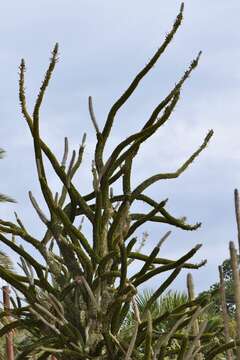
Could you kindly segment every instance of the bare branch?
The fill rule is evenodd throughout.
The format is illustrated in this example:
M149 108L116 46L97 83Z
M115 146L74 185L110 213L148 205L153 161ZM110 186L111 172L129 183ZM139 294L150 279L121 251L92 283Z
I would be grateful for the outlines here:
M40 88L40 90L34 107L33 118L38 118L38 114L45 92L50 80L56 64L58 60L58 43L56 43L54 48L52 52L52 56L50 60L50 63L45 75L44 79Z
M28 192L30 200L33 206L42 222L46 225L50 222L49 221L39 206L31 191Z
M66 166L66 163L68 155L68 139L66 136L64 139L64 152L63 157L61 162L61 166L64 167Z
M210 130L204 140L202 144L184 163L180 168L174 172L170 173L162 173L155 175L152 176L141 183L132 193L132 197L135 198L151 185L160 180L171 179L176 178L181 175L196 158L206 147L208 144L213 134L213 130Z
M134 222L133 225L131 225L125 239L129 238L136 230L139 227L148 221L152 221L151 220L160 210L160 208L164 207L166 204L168 199L166 199L158 204L156 207L147 214L143 215L140 219ZM132 215L130 214L131 219L133 219Z
M140 82L144 77L153 67L159 58L164 52L166 48L169 44L182 22L184 6L182 2L181 6L180 11L177 17L171 30L167 35L163 43L150 60L147 64L137 75L124 93L120 97L115 103L110 110L103 130L102 135L97 144L96 151L96 156L95 160L97 168L102 167L102 155L104 148L105 144L110 133L115 116L120 107L124 104L134 91Z
M100 134L100 132L97 122L94 112L93 108L92 97L90 96L89 95L88 102L90 117L91 119L94 127L97 134Z
M17 212L14 212L15 217L17 222L21 228L21 229L25 231L25 228L22 222L18 216Z

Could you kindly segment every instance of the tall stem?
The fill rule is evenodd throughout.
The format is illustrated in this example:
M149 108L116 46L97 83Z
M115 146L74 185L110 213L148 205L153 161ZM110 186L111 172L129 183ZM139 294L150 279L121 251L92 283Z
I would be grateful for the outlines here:
M9 331L6 336L6 350L7 360L14 360L14 356L13 337L13 332L11 331ZM10 319L9 315L10 307L10 291L9 286L4 286L2 287L3 295L3 299L4 309L7 314L8 319Z
M233 274L234 294L235 301L236 307L236 317L237 335L237 339L239 342L240 338L240 281L239 276L238 261L237 252L234 243L231 241L229 244L230 253L232 270ZM240 348L238 345L237 348L237 360L240 360Z
M189 272L187 275L187 282L188 296L190 301L193 301L195 298L194 285L192 276ZM198 319L196 319L193 324L193 335L196 337L199 333L199 326ZM203 358L202 354L201 353L197 353L195 357L196 360L202 360ZM200 348L201 347L201 343L199 339L196 344L196 348Z
M226 303L226 296L225 289L224 278L223 273L222 266L220 266L218 267L219 271L220 283L220 289L219 287L220 293L221 304L222 312L221 311L224 325L224 329L225 341L227 344L231 339L230 340L229 324L229 320L227 308ZM233 354L231 349L228 349L226 352L226 359L229 360L233 360Z
M235 211L237 227L237 234L238 240L239 254L240 252L240 217L239 200L239 196L238 189L235 189L234 191L234 195Z

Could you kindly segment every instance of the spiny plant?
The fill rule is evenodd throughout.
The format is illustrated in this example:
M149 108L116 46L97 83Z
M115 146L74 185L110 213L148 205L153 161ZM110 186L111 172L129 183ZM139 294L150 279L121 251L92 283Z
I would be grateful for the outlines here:
M184 218L176 218L167 209L167 200L157 201L144 193L153 184L159 181L177 178L186 170L206 147L213 134L211 129L200 146L176 171L165 173L158 173L147 178L136 187L132 187L133 163L142 145L168 121L179 100L182 87L198 64L201 53L193 60L188 68L166 97L156 106L141 129L120 142L112 151L109 157L105 160L105 149L117 113L129 98L142 80L153 67L171 42L182 21L183 15L183 3L172 28L159 48L110 109L104 126L101 131L94 112L92 98L89 96L89 112L96 134L96 143L94 161L92 166L93 190L87 194L80 194L72 179L81 165L86 137L85 133L77 155L74 151L68 165L68 141L66 137L62 161L58 160L44 140L40 137L40 110L48 86L58 59L58 44L54 47L50 63L39 91L32 114L28 110L25 93L25 61L21 61L19 73L19 95L22 113L32 134L39 183L49 214L44 214L33 194L29 192L30 201L47 230L42 239L35 238L25 227L18 216L16 223L0 220L0 240L19 255L24 276L0 266L0 276L16 290L16 297L12 299L11 314L14 320L0 330L1 337L12 329L25 329L31 333L16 359L21 360L33 355L38 359L46 359L53 353L59 360L94 359L191 359L202 349L196 346L202 336L207 325L205 320L201 325L196 337L191 336L190 330L193 323L209 301L208 296L191 300L171 311L152 318L150 310L152 305L172 283L183 269L197 269L204 265L205 261L196 264L188 262L199 249L201 245L197 245L177 260L158 257L161 245L168 236L169 232L156 244L150 254L144 254L134 249L137 239L134 232L142 225L151 222L175 226L184 230L197 230L201 224L187 224ZM135 299L139 286L145 284L151 278L172 271L149 298L140 314ZM50 187L45 168L44 156L48 159L63 186L60 194L54 193ZM134 312L134 326L129 338L122 339L120 335L123 323L132 307ZM184 327L188 328L177 347L171 354L171 342L178 329ZM161 334L155 330L162 321L175 320L173 327L167 333ZM34 247L44 261L38 261L38 257L25 250L22 240ZM143 203L149 206L149 212L132 212L132 205ZM79 216L84 216L91 226L92 234L87 234L79 221ZM130 276L129 268L134 260L138 260L144 265ZM21 242L9 240L8 234L20 238ZM214 348L214 354L224 351L223 346ZM115 194L116 185L121 183L121 192ZM213 358L211 350L205 355L208 360ZM1 317L6 315L3 310Z
M204 358L204 354L208 353L211 348L215 347L224 341L223 331L222 333L223 325L220 312L216 314L214 307L209 304L207 306L207 310L198 315L198 324L196 324L196 318L193 322L192 327L180 326L177 331L173 334L168 347L168 354L171 354L171 358L175 358L174 356L179 350L182 341L186 334L186 330L190 331L189 337L195 338L199 332L199 323L200 324L207 320L207 325L202 335L201 342L196 345L201 346L201 353L197 353L196 359L199 360ZM162 338L171 331L176 322L176 318L172 317L166 317L166 313L174 312L177 308L184 307L188 300L195 300L194 293L190 290L193 289L192 282L189 285L190 272L187 277L188 283L189 295L185 292L181 292L169 290L166 294L164 294L154 302L149 310L153 319L162 316L162 321L158 323L154 329L155 334L160 334ZM128 315L120 332L120 336L124 339L131 336L132 329L134 328L134 323L135 315L133 309ZM144 310L146 304L153 294L154 290L145 290L136 296L136 303L139 309L140 317ZM225 354L219 354L214 359L224 359Z

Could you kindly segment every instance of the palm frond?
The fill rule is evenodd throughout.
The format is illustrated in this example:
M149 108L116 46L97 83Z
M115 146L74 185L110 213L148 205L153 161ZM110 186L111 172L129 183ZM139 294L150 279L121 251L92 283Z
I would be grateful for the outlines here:
M12 271L14 268L12 261L9 256L2 251L0 249L0 266L4 267L7 270Z
M15 202L17 201L12 198L4 194L0 194L0 202L8 202L17 203Z
M168 311L170 312L177 307L186 303L188 299L186 292L181 292L169 290L166 294L162 296L156 301L151 305L150 309L152 317L153 318L157 317ZM144 289L141 293L137 295L136 300L137 305L139 309L140 315L144 312L145 307L148 301L153 295L154 291L153 289ZM133 311L130 311L125 319L123 324L123 328L127 328L132 326L134 315Z
M1 147L0 149L0 159L4 157L5 156L5 152Z
M0 202L8 202L17 203L15 202L17 201L12 198L4 194L1 194L0 192ZM1 147L0 150L0 159L2 159L5 155L5 149L4 151Z

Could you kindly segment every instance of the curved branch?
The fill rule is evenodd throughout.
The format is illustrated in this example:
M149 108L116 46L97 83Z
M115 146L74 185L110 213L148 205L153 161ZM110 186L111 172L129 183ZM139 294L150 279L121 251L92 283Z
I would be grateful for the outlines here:
M142 254L135 252L130 252L128 255L128 257L134 259L142 261L147 262L149 257L150 256ZM207 260L202 260L200 263L196 264L188 263L184 263L183 266L184 268L193 269L197 269L203 266L207 263ZM166 265L175 263L175 260L172 260L164 258L155 258L152 263L155 264L162 264Z
M136 221L135 221L133 225L131 225L125 238L125 240L131 236L136 230L139 227L148 221L154 221L152 220L155 216L155 214L159 212L161 208L163 208L167 202L169 200L167 199L158 204L158 206L156 207L147 214L145 214ZM135 215L133 214L130 215L131 219L131 220L135 220L133 216Z
M163 180L176 178L181 175L196 158L206 147L208 143L213 135L213 130L210 130L204 140L201 146L185 161L183 165L178 168L175 172L169 173L162 173L155 175L152 176L144 181L133 191L132 196L135 198L140 194L147 188L156 182L160 180Z
M186 224L182 219L178 219L172 216L164 209L161 209L158 211L165 215L163 216L152 216L152 218L149 218L148 221L164 223L168 224L173 225L184 230L190 230L190 231L198 229L201 225L201 223L197 223L193 225ZM130 215L131 219L134 220L140 221L147 215L143 214L135 214L135 213Z
M157 61L164 52L166 48L169 44L173 38L182 21L183 15L184 4L182 2L180 9L180 11L175 21L171 31L167 35L163 43L154 55L147 64L137 75L124 93L120 97L115 103L110 110L103 130L102 135L99 139L96 147L95 156L95 162L99 172L103 165L102 162L102 156L105 144L110 133L113 124L114 118L117 112L120 108L128 99L137 87L139 83L143 78L152 68Z
M93 214L86 202L75 188L71 182L69 186L69 182L68 177L64 170L60 165L58 161L47 145L43 141L39 136L39 142L38 147L40 146L43 151L49 160L53 168L60 179L63 183L68 189L69 195L73 202L78 204L81 209L91 222L93 222ZM32 119L27 110L24 83L25 62L22 59L19 69L20 69L19 78L19 96L21 108L24 117L27 122L32 135L34 137L33 119ZM41 176L42 168L42 164L37 161L38 170ZM36 107L35 112L35 117L39 115ZM38 124L38 120L36 117L37 124L35 120L35 128ZM38 101L38 105L41 98L41 95Z
M194 256L195 253L200 249L201 245L201 244L196 245L196 246L183 256L177 260L173 263L168 265L164 265L158 268L154 269L143 275L135 279L132 284L136 287L145 282L154 276L160 273L176 268L180 266L185 263L185 261ZM131 280L133 277L129 279Z

